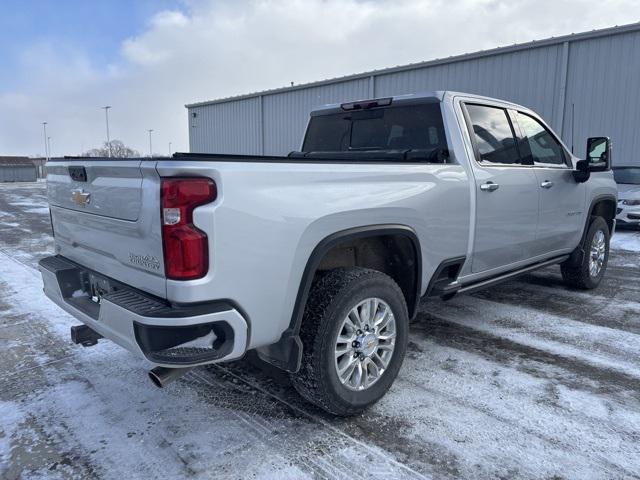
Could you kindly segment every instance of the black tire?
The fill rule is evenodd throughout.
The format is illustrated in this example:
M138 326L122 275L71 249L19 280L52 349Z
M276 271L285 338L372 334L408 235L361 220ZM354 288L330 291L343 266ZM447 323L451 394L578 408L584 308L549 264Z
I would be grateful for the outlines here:
M299 372L291 376L292 383L302 397L331 414L342 416L357 414L380 399L389 389L396 377L404 359L408 338L408 313L403 293L395 282L388 276L378 271L357 267L334 269L317 278L312 286L305 309L300 334L303 345L302 363ZM367 298L380 298L390 307L396 322L396 330L395 347L387 367L377 380L366 389L357 391L349 389L340 382L335 365L335 343L343 322L351 309Z
M567 261L561 264L561 271L564 282L573 287L583 289L594 289L599 285L605 273L608 261L609 253L610 234L608 225L602 217L594 217L590 225L582 247L584 251L584 255L580 264L573 264ZM603 232L605 245L604 260L598 274L594 276L590 272L590 268L591 248L594 238L599 231Z

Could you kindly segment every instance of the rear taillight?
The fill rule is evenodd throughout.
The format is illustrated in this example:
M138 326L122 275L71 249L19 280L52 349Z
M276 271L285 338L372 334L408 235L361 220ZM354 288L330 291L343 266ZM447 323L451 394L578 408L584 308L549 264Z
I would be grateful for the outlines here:
M207 273L209 268L207 235L193 225L193 211L195 207L215 201L217 194L216 185L212 180L205 178L163 178L161 184L161 202L162 230L165 270L165 274L167 278L178 280L190 280L203 277Z

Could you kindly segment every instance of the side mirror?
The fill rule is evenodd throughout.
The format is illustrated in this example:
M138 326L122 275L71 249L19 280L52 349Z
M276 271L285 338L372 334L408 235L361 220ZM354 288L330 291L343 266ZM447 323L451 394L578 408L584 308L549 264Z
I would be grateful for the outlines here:
M598 172L610 170L611 166L611 140L607 137L592 137L587 139L587 159L576 162L576 168L573 172L574 179L579 183L586 182L590 177L591 172Z
M609 137L593 137L587 139L587 158L589 170L592 172L608 171L611 167L611 143Z

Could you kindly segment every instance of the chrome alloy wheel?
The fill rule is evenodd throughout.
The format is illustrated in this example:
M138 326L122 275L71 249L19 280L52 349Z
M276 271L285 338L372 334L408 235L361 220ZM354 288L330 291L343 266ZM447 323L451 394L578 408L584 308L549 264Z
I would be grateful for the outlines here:
M378 381L390 363L395 349L396 329L396 322L392 311L388 304L379 298L367 298L353 307L343 321L337 336L335 347L335 366L340 382L348 389L358 391L366 389Z
M591 242L589 264L589 272L591 277L597 277L602 269L603 264L605 259L606 247L605 235L602 230L598 230L595 234Z

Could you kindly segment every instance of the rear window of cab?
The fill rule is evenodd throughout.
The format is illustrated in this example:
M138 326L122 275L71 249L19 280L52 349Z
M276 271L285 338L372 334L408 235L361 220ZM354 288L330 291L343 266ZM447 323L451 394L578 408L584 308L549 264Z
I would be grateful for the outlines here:
M439 102L428 104L400 106L357 111L347 111L333 114L313 116L309 123L303 146L303 152L327 152L399 150L419 150L447 149L447 145L441 110Z

